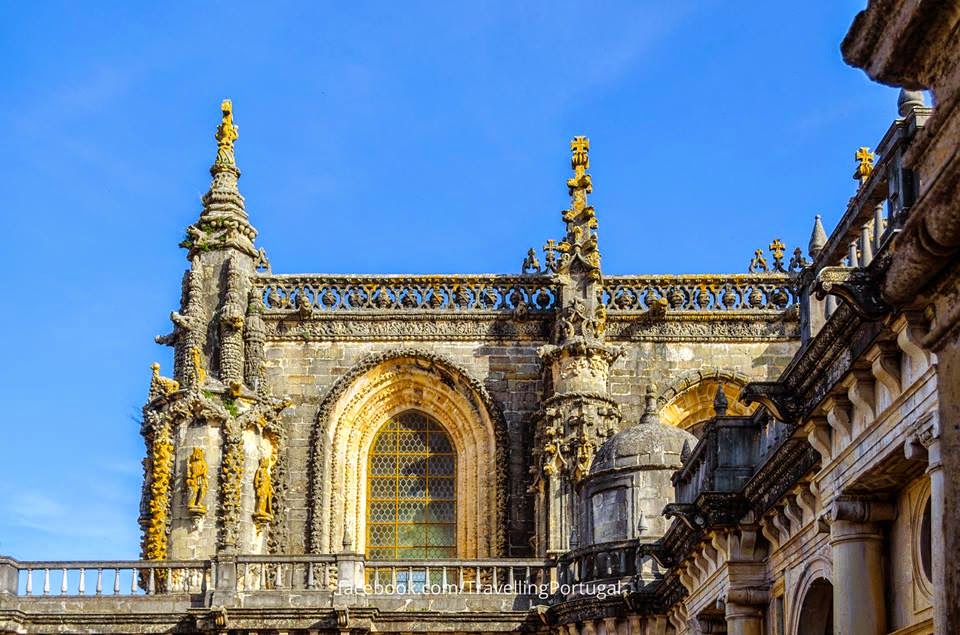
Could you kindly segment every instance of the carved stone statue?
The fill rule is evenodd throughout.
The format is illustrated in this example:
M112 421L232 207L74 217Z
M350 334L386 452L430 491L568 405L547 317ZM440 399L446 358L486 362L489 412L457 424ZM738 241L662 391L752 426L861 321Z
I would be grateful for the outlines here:
M254 487L256 502L255 506L254 519L258 524L261 524L273 520L273 511L274 491L270 471L270 458L264 457L259 460L259 465L254 477Z
M194 514L205 514L207 510L204 501L208 487L208 468L202 448L194 447L187 465L186 484L189 496L187 504L188 511Z
M218 126L215 138L218 144L218 150L216 164L235 166L234 144L238 137L238 127L233 123L232 106L231 100L227 99L221 103L222 119L221 124Z

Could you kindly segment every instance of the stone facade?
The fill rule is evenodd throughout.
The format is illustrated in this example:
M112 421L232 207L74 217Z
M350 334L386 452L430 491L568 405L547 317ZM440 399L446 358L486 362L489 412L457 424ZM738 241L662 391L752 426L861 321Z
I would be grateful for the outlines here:
M937 107L926 107L921 93L902 91L896 119L873 153L857 151L856 193L829 238L818 217L806 255L798 248L788 262L779 239L755 253L746 275L603 276L586 137L573 138L563 237L528 253L519 275L333 276L273 273L239 194L232 103L224 101L210 189L182 244L190 261L171 333L156 339L175 348L171 379L155 365L144 416L143 561L35 564L0 558L0 632L533 632L578 635L714 633L947 633L959 621L960 575L946 564L957 554L958 480L960 349L958 345L960 136L959 11L949 3L903 3L875 0L857 18L842 47L846 59L881 81L934 92ZM426 558L386 560L371 546L380 467L371 460L385 426L413 410L436 422L449 442L449 493L396 498L395 505L424 505L414 521L397 523L397 545L405 524L423 533ZM431 543L435 497L450 506L451 543ZM434 459L424 445L421 470L399 475L426 493Z

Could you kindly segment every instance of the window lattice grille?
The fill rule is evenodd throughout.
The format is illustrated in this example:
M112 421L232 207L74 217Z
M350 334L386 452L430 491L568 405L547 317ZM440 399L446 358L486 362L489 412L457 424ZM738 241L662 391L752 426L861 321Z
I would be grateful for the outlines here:
M374 440L368 464L367 558L373 560L451 558L456 556L456 455L449 436L439 424L422 413L412 411L401 414L385 424Z

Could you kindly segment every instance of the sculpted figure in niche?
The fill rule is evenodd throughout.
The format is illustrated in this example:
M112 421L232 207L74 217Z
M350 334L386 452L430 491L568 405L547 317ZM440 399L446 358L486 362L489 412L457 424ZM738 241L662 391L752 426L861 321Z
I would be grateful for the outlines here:
M256 499L254 518L258 523L268 522L273 520L273 509L274 489L272 483L270 471L270 461L268 457L264 457L259 460L259 465L254 477L254 487Z
M188 511L197 514L203 514L207 511L203 501L206 496L208 485L208 468L202 448L194 447L187 465L186 482L189 497L187 504Z

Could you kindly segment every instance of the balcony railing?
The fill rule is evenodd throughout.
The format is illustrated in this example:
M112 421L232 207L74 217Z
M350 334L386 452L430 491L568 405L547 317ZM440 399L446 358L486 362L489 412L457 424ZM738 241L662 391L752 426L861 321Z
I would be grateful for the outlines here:
M536 595L556 581L556 564L551 561L532 559L493 559L414 561L367 561L355 554L333 555L244 555L195 561L18 561L0 557L0 592L25 598L51 596L109 596L140 597L176 594L203 594L213 590L245 594L263 592L324 592L338 594L482 594Z

